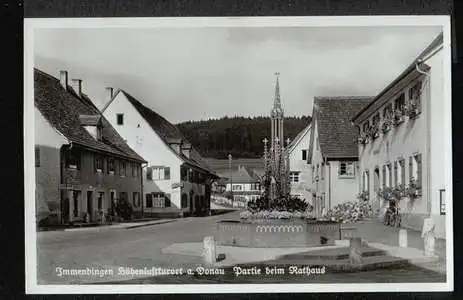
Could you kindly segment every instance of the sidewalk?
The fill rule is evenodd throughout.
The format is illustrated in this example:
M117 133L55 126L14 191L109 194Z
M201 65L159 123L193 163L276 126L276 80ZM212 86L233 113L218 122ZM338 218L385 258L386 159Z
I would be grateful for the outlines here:
M104 225L91 227L75 228L68 228L63 231L97 231L111 229L130 229L135 228L155 225L167 223L175 221L179 219L159 219L161 220L156 220L141 222L136 222L120 223L109 225Z
M386 226L377 219L373 219L371 220L353 224L344 224L344 226L357 228L357 235L368 242L372 246L387 251L396 256L410 259L411 263L420 267L435 271L441 273L446 273L446 241L443 239L436 239L435 244L435 251L436 257L422 260L419 256L422 256L424 251L424 243L420 232L411 230L407 230L408 244L408 248L400 248L398 239L399 229Z

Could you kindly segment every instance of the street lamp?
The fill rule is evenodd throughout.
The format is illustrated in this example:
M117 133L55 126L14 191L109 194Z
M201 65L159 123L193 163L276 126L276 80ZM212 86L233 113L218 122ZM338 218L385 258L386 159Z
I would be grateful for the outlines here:
M232 175L232 155L230 154L228 155L229 163L229 170L230 184L230 188L231 202L232 208L233 206L233 201L234 203L233 194Z

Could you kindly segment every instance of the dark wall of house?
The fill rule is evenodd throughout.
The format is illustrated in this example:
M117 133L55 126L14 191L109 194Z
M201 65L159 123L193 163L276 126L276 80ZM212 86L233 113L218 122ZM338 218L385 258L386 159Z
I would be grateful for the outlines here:
M35 198L36 212L37 222L51 214L58 216L60 207L60 194L59 190L60 178L60 151L59 149L46 146L38 146L37 144L36 148L39 152L38 166L37 163L35 168L36 184ZM26 205L31 201L35 199L26 199Z

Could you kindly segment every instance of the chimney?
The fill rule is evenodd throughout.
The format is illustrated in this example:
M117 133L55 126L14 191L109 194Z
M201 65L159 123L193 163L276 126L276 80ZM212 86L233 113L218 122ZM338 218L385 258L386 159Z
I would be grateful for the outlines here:
M82 94L82 80L80 79L72 79L71 81L71 85L73 89L80 98Z
M113 88L111 87L106 87L106 95L107 93L106 100L107 102L111 101L113 96Z
M185 143L182 144L181 147L182 154L188 158L190 158L191 148L192 148L190 143L185 142Z
M60 73L60 82L61 86L65 89L67 89L68 83L68 72L64 70L61 70Z
M181 139L176 138L172 138L168 140L169 147L170 146L176 153L180 154L181 150L181 146L182 142Z

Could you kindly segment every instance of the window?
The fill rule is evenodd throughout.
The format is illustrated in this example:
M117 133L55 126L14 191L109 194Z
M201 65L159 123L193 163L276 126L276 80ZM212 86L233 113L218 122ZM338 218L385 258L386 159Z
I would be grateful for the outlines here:
M398 163L396 160L394 163L394 186L398 186Z
M161 166L162 167L152 167L152 176L153 180L165 180L170 179L170 168Z
M421 95L422 83L423 82L419 81L413 85L409 90L409 97L410 105L413 110L417 114L421 112Z
M320 175L322 181L324 179L325 167L324 163L321 164Z
M153 195L151 193L147 193L145 197L146 197L146 207L149 208L153 207Z
M114 174L115 170L115 160L113 158L109 158L108 161L108 174Z
M364 122L362 128L362 132L365 134L369 132L369 129L370 125L369 120L368 120Z
M120 171L119 169L120 176L124 176L128 175L126 173L126 163L121 161L119 164L120 166Z
M369 171L367 170L364 171L363 182L363 191L369 191Z
M307 150L303 149L305 150L302 150L302 160L307 160Z
M94 158L94 163L95 171L99 173L103 172L103 158L101 156L97 155L95 155Z
M183 167L181 167L181 180L183 181L187 181L188 179L188 173L187 168Z
M165 206L165 198L164 193L153 193L153 203L154 203L153 207L160 208L164 208Z
M146 179L149 180L153 180L153 171L151 167L147 167L146 175Z
M242 186L240 185L234 185L232 186L232 190L235 190L233 191L238 190L242 190Z
M68 151L67 150L66 165L67 168L76 169L80 170L81 160L81 153L78 149L74 148L73 148Z
M389 163L387 165L387 186L390 187L392 186L392 165L393 164Z
M187 208L188 204L188 195L185 193L183 193L181 197L181 208Z
M392 115L392 103L388 103L385 107L383 111L383 118L386 119L390 118Z
M403 93L401 93L395 101L395 110L397 110L403 112L405 107L405 94Z
M387 169L386 165L383 165L382 170L382 184L383 188L387 187Z
M405 171L405 161L404 159L400 159L399 162L399 171L400 177L399 175L400 180L400 184L405 185L405 180L406 176Z
M117 125L123 125L124 121L124 115L122 114L117 114Z
M290 179L292 183L296 183L299 182L299 178L300 172L290 172Z
M35 167L40 167L40 149L37 145L35 148Z
M421 154L414 154L416 155L410 157L409 162L409 173L410 180L415 179L418 186L421 187L422 185L422 167Z
M132 163L131 165L132 169L132 176L136 178L138 177L139 167L136 163Z
M372 121L373 126L377 126L379 124L380 120L380 115L378 112L377 114L373 116Z
M354 176L354 163L352 162L341 162L339 165L339 176L351 177Z

